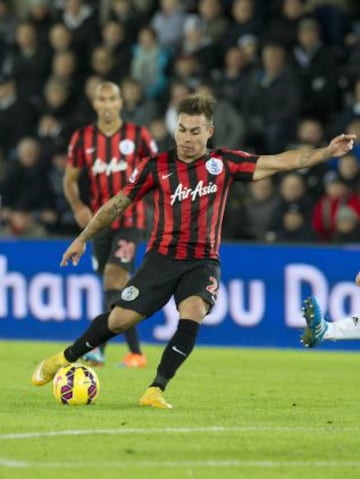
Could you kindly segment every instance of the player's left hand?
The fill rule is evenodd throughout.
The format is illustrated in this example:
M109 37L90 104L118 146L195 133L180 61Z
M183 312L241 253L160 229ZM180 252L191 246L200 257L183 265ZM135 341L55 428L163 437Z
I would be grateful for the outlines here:
M338 157L342 156L351 151L354 146L354 143L356 139L356 135L350 134L342 134L332 139L327 148L329 157Z
M80 258L85 251L86 246L85 242L77 238L76 238L63 255L60 265L61 267L66 266L68 265L68 261L71 261L74 266L75 266L79 263Z
M360 272L358 272L356 276L355 281L356 285L360 287Z

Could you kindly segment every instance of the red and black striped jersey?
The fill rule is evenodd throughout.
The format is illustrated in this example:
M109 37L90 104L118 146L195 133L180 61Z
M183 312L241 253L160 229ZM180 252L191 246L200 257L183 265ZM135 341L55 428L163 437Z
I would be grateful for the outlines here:
M209 151L206 155L189 164L178 159L175 150L166 151L146 160L135 170L123 192L130 200L135 201L139 200L150 190L154 190L154 221L148 248L177 259L189 259L218 258L221 235L222 223L226 201L230 185L234 181L252 181L258 157L241 151L222 149Z
M68 152L68 164L77 168L86 168L90 181L91 207L94 212L98 209L125 186L131 174L144 158L153 155L157 152L156 145L146 128L130 123L124 122L120 128L111 136L107 136L94 124L88 125L75 131L70 141ZM122 217L116 220L112 225L113 230L122 227L135 227L141 229L145 229L145 205L143 201L139 201L128 208Z

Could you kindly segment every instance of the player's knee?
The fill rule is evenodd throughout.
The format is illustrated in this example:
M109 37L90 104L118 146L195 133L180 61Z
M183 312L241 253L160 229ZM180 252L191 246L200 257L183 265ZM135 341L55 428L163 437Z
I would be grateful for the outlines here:
M103 276L104 282L104 286L105 290L113 290L115 289L120 290L124 288L129 279L129 273L125 269L118 266L117 265L107 264L105 268Z
M208 311L209 306L201 297L193 296L186 299L180 303L179 308L180 318L184 318L193 320L200 323L205 317Z
M114 307L111 312L109 318L108 323L111 330L116 333L121 333L129 329L143 318L137 313L133 311L124 309L119 307Z

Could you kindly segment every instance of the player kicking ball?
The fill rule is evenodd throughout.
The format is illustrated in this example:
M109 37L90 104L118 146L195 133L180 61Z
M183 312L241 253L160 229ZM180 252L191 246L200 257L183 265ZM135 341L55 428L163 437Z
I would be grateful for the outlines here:
M360 317L354 316L343 318L335 322L331 322L326 319L322 311L316 296L311 296L303 302L303 315L307 324L301 340L304 346L309 348L317 346L324 341L349 340L353 340L360 339ZM360 285L360 271L356 277L355 281L358 287Z
M338 135L325 148L292 150L275 155L255 155L238 150L223 149L207 150L207 142L213 134L214 99L194 95L186 98L177 104L176 147L143 160L130 177L126 186L99 209L84 229L64 253L61 263L64 267L70 262L77 265L88 241L110 224L149 192L153 192L154 204L154 220L146 255L139 269L131 278L110 311L100 315L91 322L87 330L66 349L40 363L33 373L32 382L36 387L50 382L59 368L68 363L74 362L96 347L150 317L174 297L179 316L177 329L162 354L154 379L139 400L139 405L167 409L172 407L164 398L164 391L183 363L190 355L195 345L201 323L215 304L220 284L220 262L219 255L222 221L229 188L234 181L247 182L261 180L278 172L311 167L333 157L343 156L353 148L355 135Z

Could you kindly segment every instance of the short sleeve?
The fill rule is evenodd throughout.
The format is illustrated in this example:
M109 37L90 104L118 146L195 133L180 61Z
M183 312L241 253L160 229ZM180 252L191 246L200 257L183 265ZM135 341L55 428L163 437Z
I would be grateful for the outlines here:
M155 159L151 158L147 158L137 167L133 171L128 181L123 190L123 194L125 194L131 201L135 201L139 200L151 190L153 189L155 185L153 171Z
M85 164L85 159L83 145L83 136L81 130L77 130L72 136L69 143L68 150L68 154L67 156L69 165L78 168L82 168Z
M257 162L259 157L255 155L239 150L231 150L223 149L222 152L223 157L227 162L230 174L234 181L252 181Z
M141 130L141 152L143 157L152 156L153 156L158 153L158 149L155 141L152 137L150 133L147 129L143 127Z

